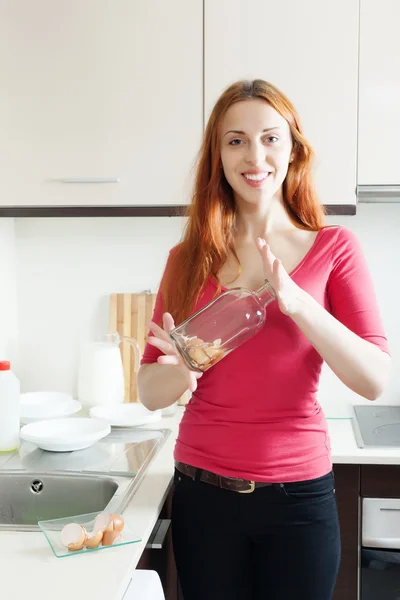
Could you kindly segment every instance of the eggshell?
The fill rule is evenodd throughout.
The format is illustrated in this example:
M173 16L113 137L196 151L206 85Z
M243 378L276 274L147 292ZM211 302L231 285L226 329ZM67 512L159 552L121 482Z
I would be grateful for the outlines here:
M206 354L213 360L216 361L222 358L224 354L224 351L220 348L212 347L212 346L205 349Z
M102 545L105 546L110 546L121 539L121 535L120 531L113 531L109 532L106 532L103 537L102 541Z
M84 545L87 538L87 534L86 530L83 526L73 523L65 525L60 534L61 543L65 546L71 551L77 551L81 549Z
M201 346L205 343L204 342L202 339L198 338L192 338L189 343L189 346L193 347L197 346Z
M125 525L124 519L119 515L115 514L114 514L111 515L113 524L113 530L121 532L123 529Z
M110 513L100 513L96 518L94 522L93 528L93 532L103 531L104 532L109 531L113 531L113 525L112 514Z
M97 548L100 544L103 538L104 532L101 530L97 532L92 532L92 533L87 539L85 544L86 548L90 549Z
M203 349L199 347L192 347L190 348L189 348L188 352L190 356L196 363L200 365L204 365L211 361L210 360L209 356L205 353Z

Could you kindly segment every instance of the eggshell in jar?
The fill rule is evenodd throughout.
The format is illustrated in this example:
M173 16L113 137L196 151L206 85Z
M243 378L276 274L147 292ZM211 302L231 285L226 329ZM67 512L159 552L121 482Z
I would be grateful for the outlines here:
M188 352L190 356L197 364L202 365L207 364L210 360L209 356L205 353L203 349L199 347L192 347L194 348L189 348Z
M205 349L205 351L210 358L211 359L215 361L218 360L223 357L224 353L224 351L220 348L210 347Z
M205 343L204 342L202 339L198 338L192 338L189 342L188 346L189 345L191 347L201 346Z

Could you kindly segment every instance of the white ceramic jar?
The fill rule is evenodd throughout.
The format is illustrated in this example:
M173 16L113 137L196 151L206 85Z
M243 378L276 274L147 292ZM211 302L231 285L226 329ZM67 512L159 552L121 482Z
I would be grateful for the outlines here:
M119 346L106 342L93 342L85 344L82 348L79 367L78 382L78 398L84 407L90 408L96 406L114 406L124 402L124 377L123 366Z

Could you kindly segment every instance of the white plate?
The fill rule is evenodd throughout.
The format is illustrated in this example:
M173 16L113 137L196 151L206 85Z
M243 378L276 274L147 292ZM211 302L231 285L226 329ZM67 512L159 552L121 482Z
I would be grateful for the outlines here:
M46 391L40 392L32 392L21 394L20 399L20 418L21 424L27 424L41 420L57 418L69 416L79 411L82 407L81 403L73 399L72 395L58 392Z
M112 407L100 406L94 407L90 409L89 413L91 417L102 419L114 427L135 427L150 424L159 421L162 416L161 410L149 411L143 404L137 403L123 403Z
M101 420L86 418L61 418L40 421L26 425L20 429L20 437L24 440L36 444L39 448L50 451L61 452L85 449L90 446L110 433L111 429L109 424Z

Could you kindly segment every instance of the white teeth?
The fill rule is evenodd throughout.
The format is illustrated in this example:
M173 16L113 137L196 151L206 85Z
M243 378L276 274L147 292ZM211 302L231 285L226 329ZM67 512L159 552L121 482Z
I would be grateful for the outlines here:
M269 174L270 173L261 173L257 174L244 174L244 177L247 179L254 181L261 181L265 179L266 179Z

